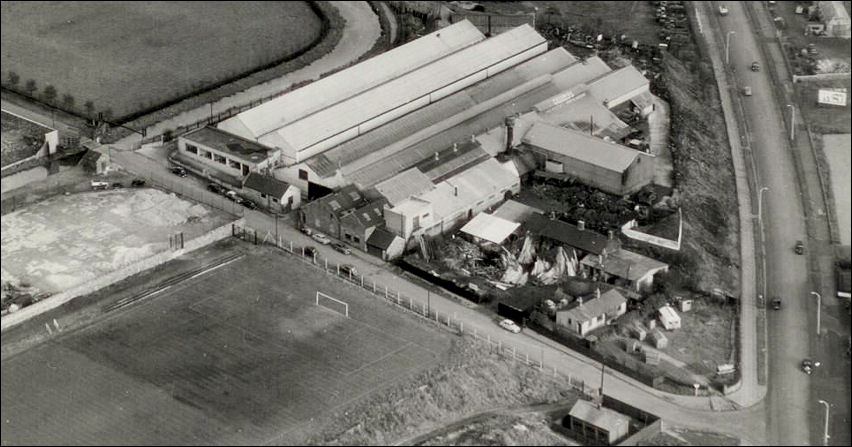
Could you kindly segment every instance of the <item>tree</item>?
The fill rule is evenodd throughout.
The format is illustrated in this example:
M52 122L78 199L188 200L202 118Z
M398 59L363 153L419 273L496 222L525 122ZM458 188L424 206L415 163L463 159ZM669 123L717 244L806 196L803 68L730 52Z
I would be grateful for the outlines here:
M84 103L84 108L86 113L86 117L93 118L95 108L93 102L94 101L88 100Z
M43 92L43 97L48 104L53 104L53 103L57 96L57 92L55 88L51 85L47 85L49 86L46 86Z
M36 81L32 79L30 79L26 82L25 86L25 90L28 94L28 95L32 97L37 89Z
M74 108L75 100L73 96L69 94L65 94L62 99L63 105L64 105L66 109L71 110Z
M12 71L11 70L8 74L9 85L13 86L13 87L17 85L20 79L18 74Z

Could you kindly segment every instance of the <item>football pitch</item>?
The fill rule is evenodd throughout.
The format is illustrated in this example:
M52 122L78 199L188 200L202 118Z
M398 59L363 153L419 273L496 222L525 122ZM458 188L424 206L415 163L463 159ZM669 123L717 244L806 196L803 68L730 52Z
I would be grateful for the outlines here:
M271 249L244 245L245 257L187 281L132 306L112 312L107 319L2 361L2 444L177 444L292 443L295 431L335 410L441 360L449 349L452 335L419 322L412 317L394 310L363 291L333 279L314 268ZM317 290L348 303L349 319L331 308L315 305Z

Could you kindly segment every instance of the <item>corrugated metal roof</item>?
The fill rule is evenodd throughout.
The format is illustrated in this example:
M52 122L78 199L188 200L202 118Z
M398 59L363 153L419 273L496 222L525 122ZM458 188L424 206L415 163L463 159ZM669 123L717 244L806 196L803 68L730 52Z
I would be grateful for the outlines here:
M481 103L519 86L544 74L556 72L571 64L572 56L561 48L552 50L432 104L426 106L309 159L306 163L319 175L325 177L332 175L339 167L345 167L347 171L355 171L365 166L380 170L388 165L371 161L365 161L362 166L357 166L369 155L380 152L379 158L388 156L409 146L414 143L400 144L409 140L416 133L448 118L453 117ZM401 165L403 169L416 163L420 159L415 159ZM442 150L449 146L433 146L429 150ZM389 175L394 175L399 169L395 164ZM456 138L461 138L471 135L467 134ZM448 145L452 145L452 140L448 140Z
M606 74L595 80L589 83L589 91L597 98L603 102L622 96L640 87L649 85L649 80L642 75L634 66L629 65Z
M302 151L331 137L448 85L458 81L508 58L545 43L545 39L528 26L524 25L513 30L466 48L418 69L340 102L274 131L280 135L298 151Z
M471 23L465 21L446 27L336 73L316 81L237 115L222 123L223 128L244 129L248 134L241 136L254 139L312 113L433 62L447 55L485 39L484 35ZM238 125L231 125L230 120L240 121Z
M542 120L559 126L570 123L586 130L593 122L596 135L603 133L609 135L625 135L630 132L627 124L623 122L611 111L602 104L599 99L590 94L583 92L569 100L538 114Z
M589 136L580 132L563 128L546 123L539 122L533 125L522 140L526 144L555 153L566 156L617 172L624 172L640 154L636 151L616 144L608 143L598 138Z
M416 196L435 188L433 182L417 168L412 168L376 185L375 188L379 193L387 199L389 203L393 206L413 196Z
M474 207L476 203L487 198L491 194L498 193L520 180L516 172L512 172L513 167L504 166L495 159L491 158L437 185L435 189L418 197L432 204L435 217L435 221L454 216L460 212Z
M609 244L607 237L590 230L581 230L576 226L560 220L550 219L541 214L536 213L529 216L524 225L526 230L581 250L590 253L597 255L603 254Z
M489 241L496 244L500 244L521 225L504 219L499 217L484 213L479 213L474 218L461 228L461 231L472 236Z

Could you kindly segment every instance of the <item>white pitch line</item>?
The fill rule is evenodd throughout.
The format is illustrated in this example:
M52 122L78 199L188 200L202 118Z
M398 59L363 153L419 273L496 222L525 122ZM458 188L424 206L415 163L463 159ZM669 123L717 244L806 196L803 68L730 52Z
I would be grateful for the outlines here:
M245 256L244 255L240 255L240 256L227 262L218 265L198 273L189 278L186 280L190 280L205 274L236 261L241 259Z

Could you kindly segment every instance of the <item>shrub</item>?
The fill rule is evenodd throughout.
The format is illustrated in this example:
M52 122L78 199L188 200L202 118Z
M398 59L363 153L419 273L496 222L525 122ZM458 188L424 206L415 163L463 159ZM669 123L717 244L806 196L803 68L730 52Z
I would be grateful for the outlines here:
M13 87L17 85L20 79L18 74L12 71L11 70L8 74L8 78L9 84Z
M43 94L42 94L45 101L49 104L53 104L57 96L57 93L56 88L51 85L49 85L45 87Z

